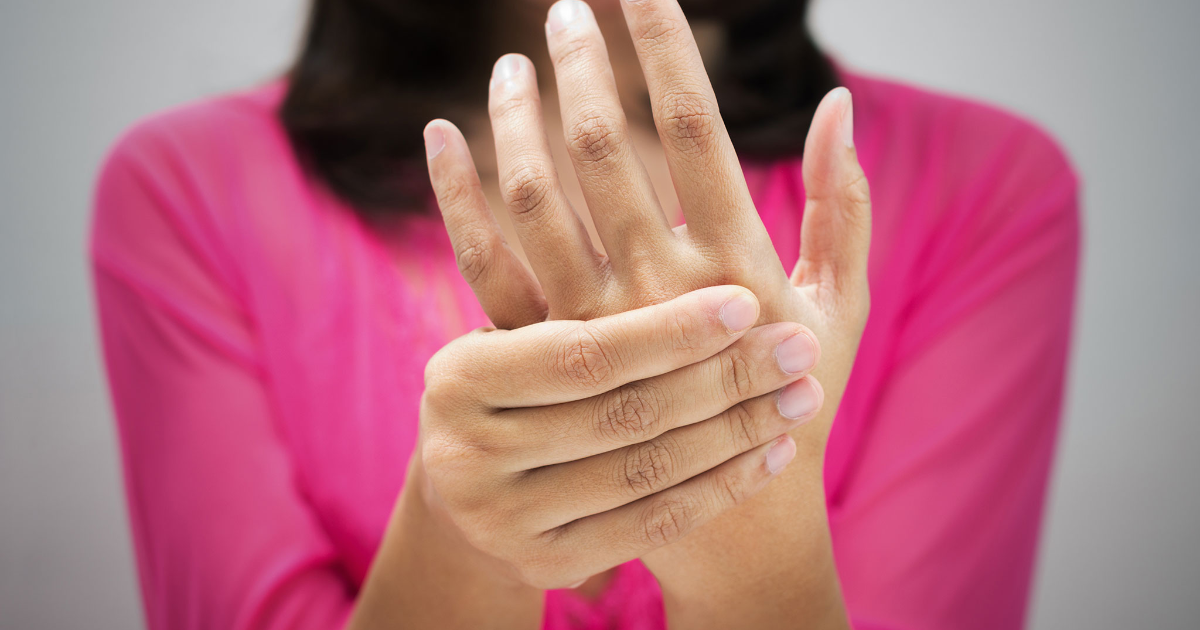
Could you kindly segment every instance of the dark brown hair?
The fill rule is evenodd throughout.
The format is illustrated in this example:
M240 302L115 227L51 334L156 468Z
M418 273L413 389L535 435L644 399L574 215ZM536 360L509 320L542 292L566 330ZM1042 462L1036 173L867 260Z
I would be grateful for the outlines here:
M366 217L424 210L428 198L421 130L430 118L462 116L486 100L486 87L493 60L502 53L490 27L504 1L492 0L313 0L304 45L292 70L279 115L295 149L311 172ZM805 24L807 0L682 0L690 20L717 20L724 33L724 54L720 68L710 68L722 114L740 156L770 158L799 154L817 102L837 81L832 65L821 55Z

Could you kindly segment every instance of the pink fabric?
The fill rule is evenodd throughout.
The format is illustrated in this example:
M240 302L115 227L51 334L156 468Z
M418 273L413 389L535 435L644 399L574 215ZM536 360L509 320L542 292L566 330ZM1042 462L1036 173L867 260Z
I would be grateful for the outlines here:
M163 113L136 126L115 146L98 181L91 247L102 334L123 451L127 494L148 621L151 628L336 628L345 621L384 531L415 441L424 363L446 341L487 321L461 278L439 218L414 218L388 233L366 229L348 209L306 179L273 115L280 83ZM986 107L852 74L846 77L855 98L858 147L873 190L875 218L870 270L873 305L861 351L828 448L827 495L837 561L848 605L857 627L888 630L1011 629L1023 624L1060 410L1078 256L1077 180L1053 141L1028 124ZM631 562L595 603L565 591L549 593L545 628L662 629L661 593L645 567ZM745 165L755 198L786 268L796 261L804 194L799 159Z

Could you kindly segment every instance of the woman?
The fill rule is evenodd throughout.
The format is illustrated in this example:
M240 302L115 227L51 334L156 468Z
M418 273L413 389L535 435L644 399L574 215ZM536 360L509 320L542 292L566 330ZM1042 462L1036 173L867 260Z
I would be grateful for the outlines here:
M106 357L121 434L129 501L149 625L156 628L431 627L661 628L1015 628L1023 621L1061 400L1078 253L1077 180L1054 144L1030 125L985 107L863 77L829 65L803 30L804 3L790 0L721 3L638 0L471 2L445 7L402 0L316 0L304 51L286 80L157 116L129 132L110 155L99 181L91 249ZM419 175L424 158L444 222L435 217ZM527 52L499 57L489 81L475 74L500 49ZM493 139L480 125L484 84Z

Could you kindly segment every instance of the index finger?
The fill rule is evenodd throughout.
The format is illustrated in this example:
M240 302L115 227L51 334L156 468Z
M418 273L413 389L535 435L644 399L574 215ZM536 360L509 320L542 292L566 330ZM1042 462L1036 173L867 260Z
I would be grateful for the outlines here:
M647 82L654 118L689 230L715 235L728 234L731 229L763 229L752 202L737 155L720 115L715 95L690 27L677 0L621 0L627 23Z
M431 383L452 383L456 390L471 390L473 397L493 409L533 407L586 399L614 389L628 383L660 375L711 357L738 340L756 321L759 313L758 301L749 290L736 286L717 286L694 291L667 302L588 321L548 321L513 330L495 330L473 333L452 343L465 345L432 360L427 371L451 370L455 378L431 379Z

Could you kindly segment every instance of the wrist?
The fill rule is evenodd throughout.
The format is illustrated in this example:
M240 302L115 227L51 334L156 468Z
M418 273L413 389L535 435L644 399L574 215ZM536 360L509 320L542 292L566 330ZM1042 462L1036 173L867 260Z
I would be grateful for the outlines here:
M516 580L502 563L473 547L439 509L420 465L418 451L413 458L406 481L358 601L350 628L386 628L403 626L407 628L465 628L482 627L534 629L540 625L542 615L543 593Z
M801 619L805 628L844 628L847 623L830 539L823 484L823 450L826 427L805 426L793 433L799 453L785 472L760 494L704 526L676 544L660 549L642 559L661 584L669 626L688 630L725 627L794 628Z

